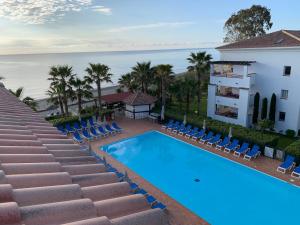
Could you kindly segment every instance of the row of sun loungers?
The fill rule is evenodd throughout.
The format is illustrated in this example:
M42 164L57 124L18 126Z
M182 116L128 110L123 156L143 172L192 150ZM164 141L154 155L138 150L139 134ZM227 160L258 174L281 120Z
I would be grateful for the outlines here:
M162 128L174 134L180 135L192 140L197 141L202 144L206 144L208 146L214 146L218 150L226 152L224 153L229 153L233 152L233 155L237 157L244 156L243 159L250 161L252 159L257 158L261 153L259 145L253 145L252 148L249 148L249 143L245 142L240 145L238 139L233 139L231 142L229 137L225 137L221 140L221 134L214 135L214 133L210 131L206 134L206 130L202 129L201 130L197 127L192 128L191 124L186 126L178 121L170 120L167 124L163 125ZM296 164L295 163L295 157L288 155L285 160L282 164L278 166L277 171L280 172L285 173L292 170L291 176L295 178L300 178L300 165L295 168Z
M245 142L240 146L238 140L234 138L231 142L229 137L222 138L221 134L215 134L209 130L208 134L204 129L200 129L197 127L192 128L191 124L186 126L178 121L171 120L166 124L161 127L174 134L177 134L193 140L193 141L197 141L202 144L213 147L214 145L216 149L221 151L222 150L227 153L233 152L233 156L239 157L243 155L245 160L250 160L259 156L261 152L258 145L253 145L253 147L249 149L249 144Z
M73 136L73 140L78 143L83 143L86 141L91 141L98 138L103 137L107 137L107 136L122 132L123 129L115 122L114 121L111 125L107 124L101 125L95 122L94 121L92 117L87 120L80 120L80 122L74 122L72 127L71 123L66 123L65 126L61 125L57 126L57 129L61 132L66 135L68 134L72 134Z

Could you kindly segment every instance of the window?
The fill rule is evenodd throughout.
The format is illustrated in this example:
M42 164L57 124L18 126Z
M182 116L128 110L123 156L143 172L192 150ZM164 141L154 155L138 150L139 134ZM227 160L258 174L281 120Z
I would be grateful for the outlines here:
M288 97L288 90L281 90L281 98L283 99L287 99Z
M291 74L291 66L284 66L284 71L283 76L290 76Z
M285 121L285 119L286 113L284 112L279 112L279 121Z

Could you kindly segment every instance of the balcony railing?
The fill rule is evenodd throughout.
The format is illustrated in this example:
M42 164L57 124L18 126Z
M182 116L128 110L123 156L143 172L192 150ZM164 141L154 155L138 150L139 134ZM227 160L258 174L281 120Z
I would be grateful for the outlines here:
M216 96L225 97L230 98L239 99L239 94L235 94L230 92L228 93L224 93L216 92Z
M212 74L212 76L221 77L234 78L243 79L244 76L240 74L227 73L223 73L214 71ZM247 74L248 77L250 77L256 74L257 73L251 73Z
M222 112L216 111L215 114L220 116L229 117L227 118L237 119L238 118L238 114L234 112Z

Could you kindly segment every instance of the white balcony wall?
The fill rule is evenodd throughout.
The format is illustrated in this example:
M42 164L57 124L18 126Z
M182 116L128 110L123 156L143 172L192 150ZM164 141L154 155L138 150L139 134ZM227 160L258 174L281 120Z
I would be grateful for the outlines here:
M241 78L232 78L217 76L210 76L210 84L215 84L215 85L231 87L242 88L250 88L252 84L253 84L255 80L254 75L253 76Z

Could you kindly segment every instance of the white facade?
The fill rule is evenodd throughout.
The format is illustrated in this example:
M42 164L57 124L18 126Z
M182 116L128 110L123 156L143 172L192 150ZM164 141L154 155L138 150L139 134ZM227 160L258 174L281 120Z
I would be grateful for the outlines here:
M221 61L256 61L248 66L233 65L232 76L223 76L219 73L216 75L213 70L217 68L212 68L208 90L208 116L221 121L228 122L245 126L250 126L252 122L254 96L257 91L260 95L260 106L263 98L267 98L269 107L272 94L275 93L277 98L276 105L276 116L275 129L279 132L284 133L287 129L291 129L297 132L300 128L300 47L287 48L274 48L224 49L220 50L221 56ZM216 108L218 104L233 107L229 110L234 111L237 107L238 113L236 118L227 117L222 115L218 115ZM239 96L219 96L217 92L218 88L226 91L228 88L231 95L233 91L239 90ZM287 76L283 75L285 66L291 66L291 74ZM221 108L221 112L227 112L227 107ZM287 98L283 98L282 93L288 94ZM235 87L238 89L230 89L230 87ZM237 74L243 76L234 76Z
M154 106L154 104L150 105L141 105L133 106L126 104L125 109L125 115L127 118L136 119L140 119L147 118L150 114L151 110Z

